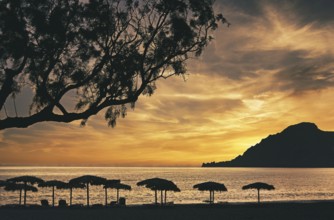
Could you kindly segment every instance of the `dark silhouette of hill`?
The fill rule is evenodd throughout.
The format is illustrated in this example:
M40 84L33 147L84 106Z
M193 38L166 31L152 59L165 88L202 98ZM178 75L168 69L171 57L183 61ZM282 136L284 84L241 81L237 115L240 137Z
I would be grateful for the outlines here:
M299 124L293 125L288 127L281 132L274 135L270 135L266 138L261 140L261 142L251 147L242 155L237 156L236 158L230 161L220 162L203 163L202 167L334 167L334 132L324 131L321 130L313 123L304 122Z

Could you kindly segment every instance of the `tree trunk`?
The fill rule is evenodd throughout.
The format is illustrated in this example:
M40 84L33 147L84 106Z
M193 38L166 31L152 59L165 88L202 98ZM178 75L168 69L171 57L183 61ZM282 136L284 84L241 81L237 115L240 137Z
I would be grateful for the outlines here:
M28 58L25 54L23 61L22 59L22 62L16 70L10 69L5 69L5 74L6 76L4 81L0 90L0 110L2 110L7 98L12 92L13 91L12 87L14 84L14 77L21 73L26 64Z
M212 203L214 203L214 191L212 191Z
M167 190L165 190L165 196L164 201L166 205L167 202Z
M119 189L117 189L117 205L119 202Z
M210 189L209 194L210 192L209 200L209 204L213 203L212 202L212 191Z
M258 204L260 204L260 189L258 189Z
M54 202L55 198L54 193L54 185L52 188L52 207L54 207Z
M87 188L87 207L89 207L89 184L88 182L86 186Z
M109 205L108 204L107 197L107 188L105 188L105 206Z
M26 193L27 189L26 191L27 182L24 182L24 206L26 206Z
M70 188L70 206L72 206L72 188Z
M20 189L20 196L19 201L19 205L21 205L21 201L22 193L22 189Z
M0 92L0 109L1 111L5 103L7 98L11 93L13 91L12 86L14 83L14 79L15 74L13 70L7 70L9 69L5 70L5 74L6 76L2 85Z

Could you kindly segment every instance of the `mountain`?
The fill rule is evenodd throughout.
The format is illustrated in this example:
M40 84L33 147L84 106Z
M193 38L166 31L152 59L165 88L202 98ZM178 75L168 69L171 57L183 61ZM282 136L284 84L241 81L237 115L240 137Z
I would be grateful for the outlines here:
M324 131L320 130L314 123L304 122L299 124L293 125L288 127L281 132L274 135L270 135L266 138L261 140L261 142L251 147L242 155L240 155L230 161L220 162L203 163L202 167L334 167L334 132Z

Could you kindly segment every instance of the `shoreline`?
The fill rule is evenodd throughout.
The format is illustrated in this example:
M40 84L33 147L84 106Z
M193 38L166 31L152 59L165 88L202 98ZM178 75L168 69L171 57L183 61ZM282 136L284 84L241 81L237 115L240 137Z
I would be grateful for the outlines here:
M176 203L168 204L164 206L160 206L160 203L156 204L152 203L136 204L128 204L124 206L116 205L110 205L106 206L103 204L93 204L90 206L102 206L99 208L104 208L125 207L130 208L134 207L151 206L159 207L174 206L202 206L200 205L207 206L222 206L229 205L233 206L250 205L258 205L258 204L255 200L254 202L248 201L231 202L225 201L227 202L217 202L213 204L203 203L204 202L198 203ZM260 203L264 205L269 204L308 204L329 203L333 203L334 206L334 197L333 199L321 200L283 200L267 201L263 201ZM15 204L3 204L5 205L0 205L0 209L3 208L87 208L85 204L74 204L73 207L68 206L64 207L57 207L59 206L51 207L43 207L39 204L27 204L27 206ZM100 207L96 207L94 208L98 208ZM92 208L94 207L89 207Z
M53 220L64 219L78 219L82 220L95 219L110 219L117 220L134 219L153 220L157 219L162 220L168 219L179 220L189 219L193 220L206 219L243 220L243 219L266 220L286 219L315 220L326 220L334 219L334 200L313 200L311 201L287 202L264 202L260 204L254 203L233 203L215 204L211 205L207 204L178 204L166 206L160 206L150 204L122 206L98 207L43 207L8 207L4 206L0 207L0 216L2 220L7 220L32 219L36 220L43 219Z

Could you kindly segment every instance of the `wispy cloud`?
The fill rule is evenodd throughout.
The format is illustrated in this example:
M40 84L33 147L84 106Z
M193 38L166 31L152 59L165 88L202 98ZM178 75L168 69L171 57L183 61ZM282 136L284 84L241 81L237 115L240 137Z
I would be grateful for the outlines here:
M227 160L233 158L271 133L276 133L289 125L303 121L314 121L322 130L334 130L334 111L330 103L334 93L333 81L334 69L334 36L333 1L316 0L312 1L272 1L238 0L234 1L218 0L216 6L218 11L222 11L232 24L230 28L224 27L219 29L215 35L215 39L209 46L199 60L191 60L187 66L190 74L185 79L178 77L158 81L156 93L151 97L141 96L134 111L129 109L127 117L118 121L115 129L108 128L103 118L103 113L90 119L86 127L80 129L78 121L69 124L49 123L41 123L26 129L11 129L0 132L0 160L2 164L99 165L185 165L198 166L201 162ZM24 98L19 104L24 105Z

